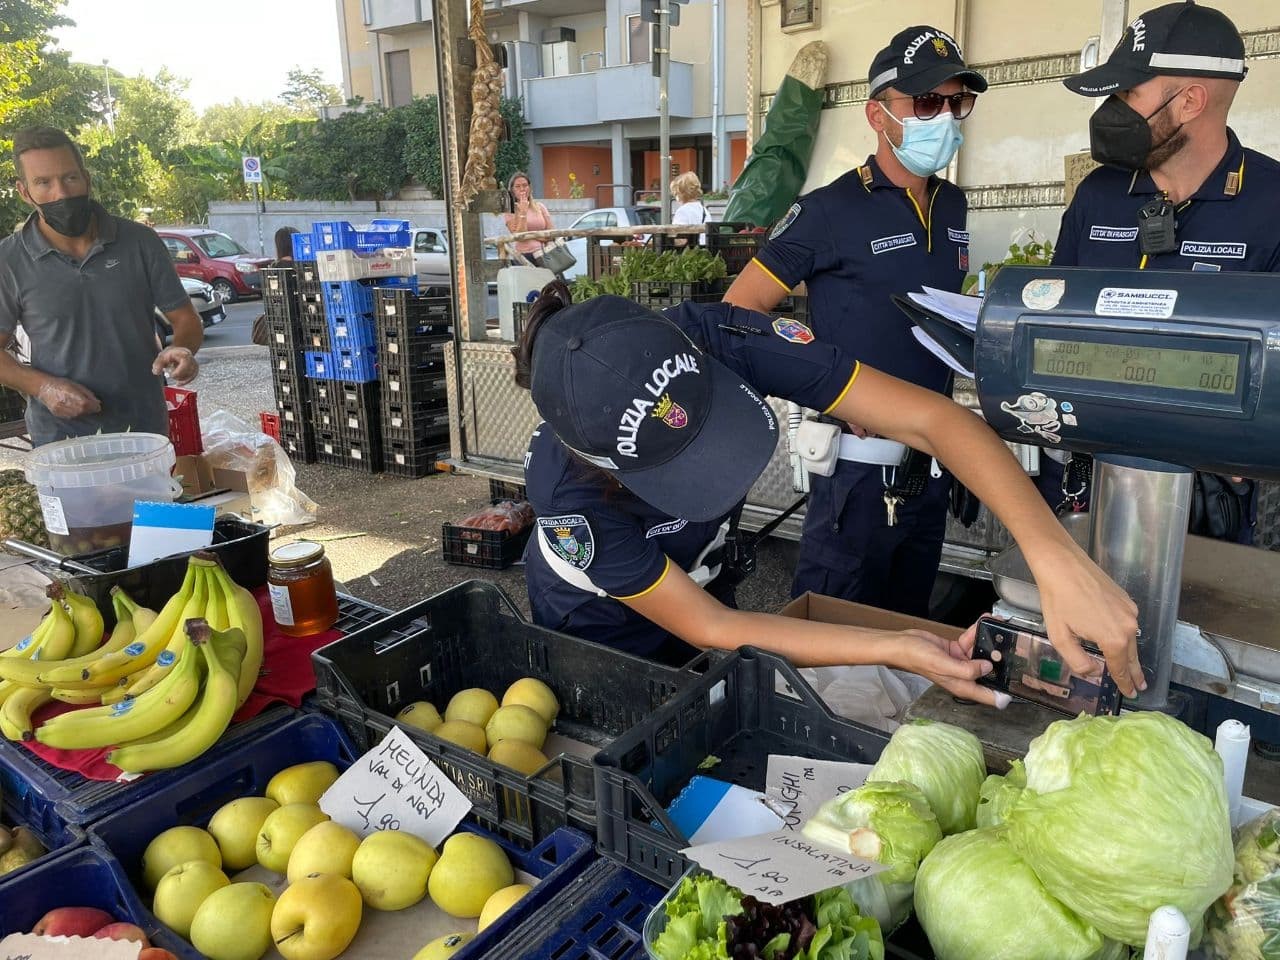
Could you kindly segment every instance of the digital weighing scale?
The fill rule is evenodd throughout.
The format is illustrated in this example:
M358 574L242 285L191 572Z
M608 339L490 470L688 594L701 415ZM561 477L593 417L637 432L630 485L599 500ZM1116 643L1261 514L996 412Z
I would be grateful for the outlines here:
M955 343L958 331L972 338L973 351L951 350L974 374L983 417L1005 440L1094 455L1091 513L1069 518L1073 535L1139 606L1139 652L1149 689L1126 706L1168 710L1205 732L1229 716L1253 725L1255 739L1280 743L1280 554L1186 536L1194 469L1258 479L1280 479L1280 276L1263 274L1002 267L984 298L975 335L936 317L913 317L940 342ZM957 710L989 734L984 741L1009 740L1010 756L1025 752L1025 743L1056 716L1039 708L1022 717L1024 730L1001 735L1006 717L951 704L935 691L913 705L911 713L964 723ZM1041 628L1037 592L1015 547L992 562L1000 613L1031 629Z

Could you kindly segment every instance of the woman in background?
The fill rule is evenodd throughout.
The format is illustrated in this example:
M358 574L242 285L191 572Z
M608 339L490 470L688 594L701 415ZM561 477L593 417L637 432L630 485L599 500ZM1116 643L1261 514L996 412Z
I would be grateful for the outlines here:
M511 211L503 216L508 232L513 234L529 231L551 230L554 226L551 216L544 204L532 198L531 183L527 174L517 170L509 179L507 187ZM514 250L521 257L537 266L543 266L542 257L545 242L537 240L521 240L514 243Z

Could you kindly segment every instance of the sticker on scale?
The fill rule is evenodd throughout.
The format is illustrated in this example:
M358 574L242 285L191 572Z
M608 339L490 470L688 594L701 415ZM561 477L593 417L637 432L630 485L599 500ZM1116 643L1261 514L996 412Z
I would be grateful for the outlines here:
M275 621L278 625L289 626L295 625L295 620L292 608L289 588L283 585L269 584L269 592L273 614Z
M1098 294L1094 312L1100 316L1110 316L1161 319L1169 319L1173 314L1177 298L1177 291L1172 289L1157 289L1105 287Z
M66 536L70 534L61 499L51 495L40 494L39 499L43 517L48 533Z
M1065 279L1057 278L1045 278L1030 281L1024 285L1021 297L1023 303L1028 309L1039 310L1050 310L1057 307L1065 293Z

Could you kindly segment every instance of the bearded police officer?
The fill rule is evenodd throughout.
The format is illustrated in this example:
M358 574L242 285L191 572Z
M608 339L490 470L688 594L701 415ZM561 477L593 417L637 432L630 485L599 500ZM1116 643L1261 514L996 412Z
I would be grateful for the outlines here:
M1280 162L1243 146L1227 124L1229 109L1246 72L1244 43L1234 24L1222 12L1187 0L1157 7L1132 21L1106 63L1064 81L1069 90L1087 97L1108 97L1090 118L1090 138L1092 158L1105 165L1084 178L1064 215L1053 259L1054 265L1169 270L1280 272L1280 233L1276 221L1280 189ZM1087 467L1078 460L1064 483L1061 468L1046 461L1039 486L1051 500L1068 497L1083 505L1087 496ZM1248 516L1252 490L1243 481L1235 492L1245 509L1235 537L1229 530L1197 530L1248 542L1251 526ZM1230 478L1202 478L1199 486L1229 484Z
M918 343L890 297L927 285L957 293L969 268L965 197L960 189L936 175L949 164L962 140L960 125L988 83L966 65L954 39L936 27L914 26L899 33L871 62L866 119L878 139L876 152L861 166L800 199L773 229L769 243L729 289L726 301L767 313L801 281L807 286L813 333L885 372L936 392L948 389L949 370ZM918 615L926 614L944 537L950 477L901 445L865 435L861 427L846 425L837 468L830 478L810 474L811 490L793 593L809 590Z

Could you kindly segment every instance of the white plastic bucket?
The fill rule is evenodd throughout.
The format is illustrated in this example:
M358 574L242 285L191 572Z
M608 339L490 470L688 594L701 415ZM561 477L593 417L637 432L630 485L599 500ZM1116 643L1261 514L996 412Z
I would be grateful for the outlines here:
M181 485L171 475L176 462L174 448L166 436L147 433L114 433L68 439L36 448L32 453L24 475L38 490L45 524L53 548L65 554L79 554L125 544L129 538L135 501L172 502L181 492Z

